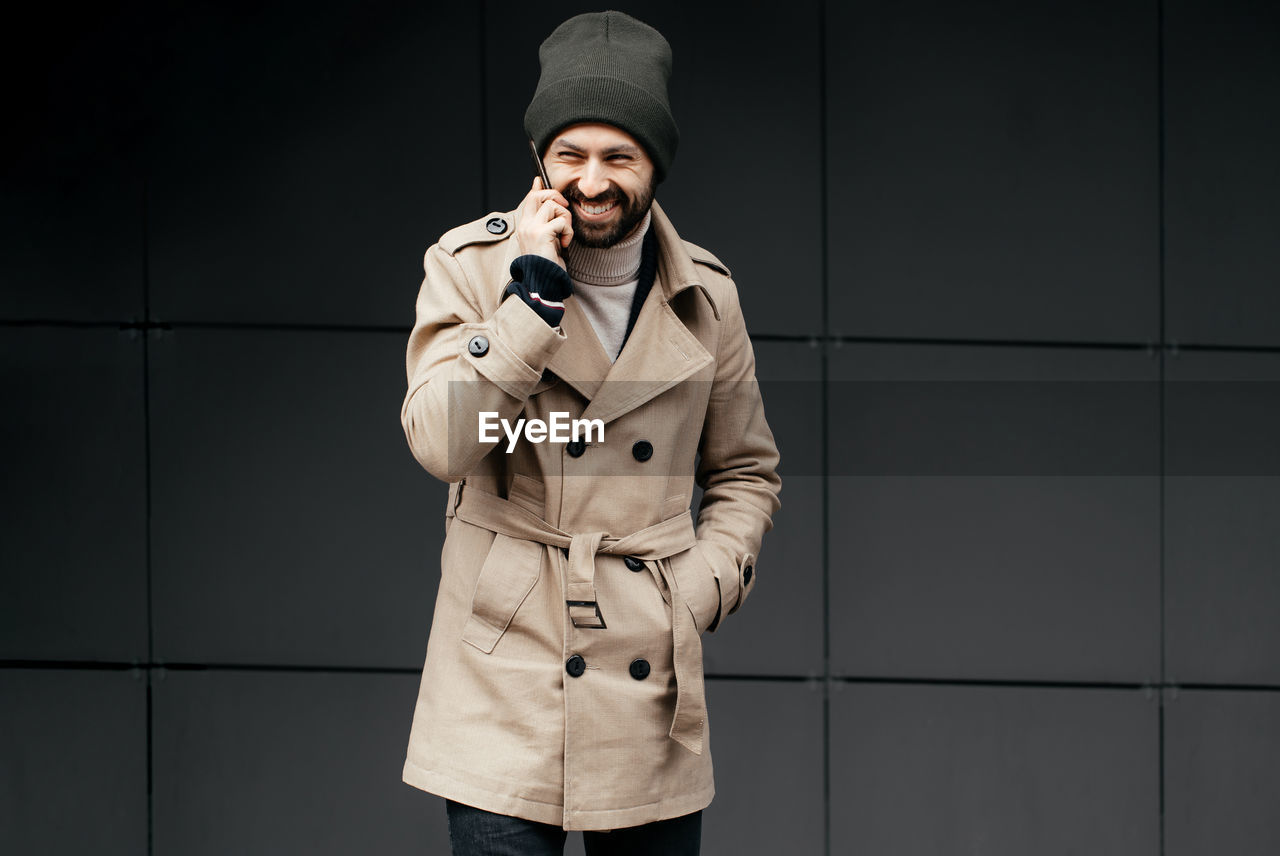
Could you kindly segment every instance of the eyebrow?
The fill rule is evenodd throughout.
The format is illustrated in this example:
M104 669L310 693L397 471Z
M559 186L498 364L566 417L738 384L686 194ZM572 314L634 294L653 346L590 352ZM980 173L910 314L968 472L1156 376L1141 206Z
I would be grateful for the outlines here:
M629 144L620 144L608 147L602 150L602 155L606 156L614 154L622 154L639 155L639 150L636 146ZM552 145L553 148L558 147L566 148L572 151L582 154L586 154L586 149L578 145L567 139L557 139Z

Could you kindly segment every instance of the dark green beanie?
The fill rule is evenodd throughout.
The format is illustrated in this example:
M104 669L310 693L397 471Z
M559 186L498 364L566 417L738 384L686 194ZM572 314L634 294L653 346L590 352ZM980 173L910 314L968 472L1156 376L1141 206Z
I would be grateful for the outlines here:
M654 161L658 180L665 178L678 146L678 131L668 103L667 88L673 59L668 42L657 30L619 11L580 14L564 22L543 42L539 50L541 73L535 94L525 114L525 129L542 153L557 132L570 125L587 122L601 122L616 126L639 140Z

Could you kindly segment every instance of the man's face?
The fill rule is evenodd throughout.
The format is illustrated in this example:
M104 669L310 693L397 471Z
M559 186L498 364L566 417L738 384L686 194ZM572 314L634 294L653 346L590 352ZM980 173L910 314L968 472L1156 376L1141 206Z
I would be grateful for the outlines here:
M567 127L554 137L545 155L544 164L551 183L570 203L574 241L588 247L598 248L611 246L630 234L648 212L656 186L654 165L644 148L629 134L614 126L598 123L585 123Z

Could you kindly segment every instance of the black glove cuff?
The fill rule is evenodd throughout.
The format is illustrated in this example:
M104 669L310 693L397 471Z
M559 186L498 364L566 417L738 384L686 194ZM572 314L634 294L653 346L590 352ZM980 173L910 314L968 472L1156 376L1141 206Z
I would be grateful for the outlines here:
M518 296L552 327L557 326L563 317L564 307L563 301L573 294L572 283L566 271L555 262L538 255L527 254L518 257L511 262L510 273L513 279L506 288L506 292Z

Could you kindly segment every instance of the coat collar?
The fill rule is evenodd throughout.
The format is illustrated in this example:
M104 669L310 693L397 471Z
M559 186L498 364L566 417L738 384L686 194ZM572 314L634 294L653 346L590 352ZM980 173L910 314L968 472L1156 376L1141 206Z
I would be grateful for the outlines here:
M576 302L569 298L561 325L566 338L546 368L590 400L582 418L598 418L607 423L638 407L706 367L714 359L693 334L688 330L668 304L670 300L688 288L697 286L718 319L719 315L715 302L701 280L686 247L656 200L652 205L652 225L657 239L659 260L654 286L645 300L632 331L616 361L611 364L590 323Z
M718 321L720 316L717 304L703 282L685 245L656 200L652 204L652 216L651 227L655 230L659 246L659 277L668 301L688 287L697 287L707 301Z

